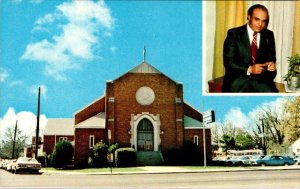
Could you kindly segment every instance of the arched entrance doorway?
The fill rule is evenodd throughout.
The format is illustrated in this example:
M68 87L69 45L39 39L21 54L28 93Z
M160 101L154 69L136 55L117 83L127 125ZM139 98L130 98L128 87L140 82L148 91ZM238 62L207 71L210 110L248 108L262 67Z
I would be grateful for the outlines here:
M146 118L144 118L138 123L137 130L137 149L143 151L153 151L154 149L154 131L153 126L151 122L151 121Z

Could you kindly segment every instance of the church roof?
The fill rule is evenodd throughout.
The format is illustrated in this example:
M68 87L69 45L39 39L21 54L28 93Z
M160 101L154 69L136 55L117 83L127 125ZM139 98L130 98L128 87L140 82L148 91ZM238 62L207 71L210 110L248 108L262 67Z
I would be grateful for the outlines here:
M184 118L184 128L187 129L187 128L192 129L203 128L203 123L197 120L185 115Z
M105 112L101 112L96 115L89 118L75 125L75 128L91 128L104 129L105 127Z
M114 80L114 81L119 79L123 77L125 75L129 73L135 73L133 74L137 73L150 74L160 74L164 76L174 82L174 83L181 84L181 82L177 82L172 79L163 73L161 72L153 66L147 62L145 61L144 61L126 73L122 75L115 79ZM111 80L110 81L111 83Z
M74 118L49 118L46 125L44 132L44 135L74 135Z
M151 65L146 62L143 62L128 72L131 73L157 73L161 74L162 73Z

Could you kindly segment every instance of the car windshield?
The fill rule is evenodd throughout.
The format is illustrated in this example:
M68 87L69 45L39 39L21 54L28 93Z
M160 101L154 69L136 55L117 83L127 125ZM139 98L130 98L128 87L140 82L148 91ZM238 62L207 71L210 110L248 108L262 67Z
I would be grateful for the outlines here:
M22 157L20 157L18 161L23 162L31 162L35 163L38 161L34 158Z
M269 159L273 156L268 155L267 155L262 159Z

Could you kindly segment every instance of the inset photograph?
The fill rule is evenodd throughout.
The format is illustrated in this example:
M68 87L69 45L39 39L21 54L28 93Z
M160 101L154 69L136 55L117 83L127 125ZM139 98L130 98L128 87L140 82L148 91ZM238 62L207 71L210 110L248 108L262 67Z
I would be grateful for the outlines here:
M269 93L273 94L280 93L291 93L300 94L300 2L288 1L204 1L203 7L203 94L228 93Z

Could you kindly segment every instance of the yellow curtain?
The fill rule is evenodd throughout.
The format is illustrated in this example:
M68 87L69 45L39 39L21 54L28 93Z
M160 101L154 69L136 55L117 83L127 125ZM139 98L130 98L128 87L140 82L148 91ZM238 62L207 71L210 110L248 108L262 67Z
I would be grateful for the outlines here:
M214 56L213 75L213 79L223 76L225 72L223 64L223 44L227 34L228 29L235 27L237 27L245 24L247 20L247 16L248 2L246 1L217 1L216 4L216 28L215 39Z
M292 53L293 55L298 54L300 55L300 2L298 1L296 1L295 4L294 26L293 37L293 44Z

